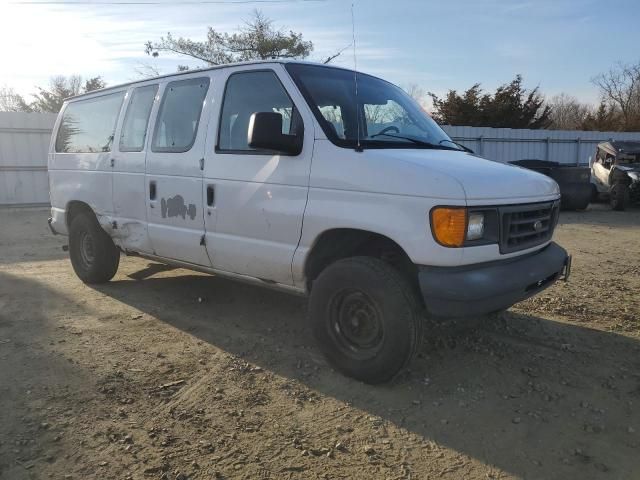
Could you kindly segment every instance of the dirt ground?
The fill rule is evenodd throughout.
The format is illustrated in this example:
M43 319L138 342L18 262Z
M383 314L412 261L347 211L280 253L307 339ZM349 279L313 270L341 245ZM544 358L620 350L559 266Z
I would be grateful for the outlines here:
M66 239L48 234L45 209L0 210L0 479L369 479L640 479L640 210L614 212L598 204L582 213L563 213L556 239L575 256L571 283L559 283L537 297L518 305L498 319L457 322L432 326L416 363L392 384L373 387L348 379L328 368L306 328L306 300L179 269L168 269L138 258L123 258L117 277L107 285L91 288L78 281L61 247Z

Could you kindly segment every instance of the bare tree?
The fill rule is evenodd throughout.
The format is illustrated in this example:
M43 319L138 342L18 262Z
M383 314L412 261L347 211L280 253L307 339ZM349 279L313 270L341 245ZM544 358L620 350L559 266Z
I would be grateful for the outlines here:
M155 66L149 63L145 62L138 62L137 66L133 68L137 77L136 80L139 80L140 78L144 79L157 77L161 75L160 70Z
M30 105L25 101L24 97L16 92L13 88L7 87L2 87L0 90L0 111L7 112L29 112L33 111Z
M562 93L551 98L548 103L551 108L551 123L550 128L564 130L574 130L583 129L586 120L590 115L594 113L594 109L591 105L580 102L577 98L565 93Z
M414 83L409 83L404 89L410 97L414 99L422 108L426 110L428 93L422 87Z
M640 129L640 62L634 64L630 64L618 63L608 71L597 76L592 79L592 83L600 89L601 96L603 101L612 105L619 110L622 117L624 130Z

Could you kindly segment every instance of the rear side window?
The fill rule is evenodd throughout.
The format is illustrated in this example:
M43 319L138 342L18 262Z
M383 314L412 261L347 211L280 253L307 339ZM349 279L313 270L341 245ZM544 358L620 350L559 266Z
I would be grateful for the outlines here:
M65 109L56 137L55 148L56 152L65 153L94 153L111 151L115 132L116 124L125 92L119 92L98 97L69 103Z
M150 86L139 87L133 90L125 116L122 128L119 146L119 150L125 152L138 152L143 150L145 142L149 117L158 88L158 85L148 85Z
M301 121L290 98L274 72L270 71L256 71L232 74L227 81L221 115L218 144L218 150L225 151L248 151L255 150L248 146L248 128L251 115L257 112L273 112L281 114L283 119L283 133L288 134L295 130L296 124Z
M172 82L167 84L157 118L152 145L152 152L173 152L178 153L190 150L195 140L203 104L209 85L209 77L192 79Z

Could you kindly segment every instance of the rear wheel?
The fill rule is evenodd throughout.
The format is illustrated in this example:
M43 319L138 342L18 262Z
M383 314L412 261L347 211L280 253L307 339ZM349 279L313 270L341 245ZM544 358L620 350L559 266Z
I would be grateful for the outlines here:
M95 216L81 212L71 221L69 236L69 251L71 263L76 274L83 282L90 284L108 282L116 273L119 265L120 253L110 237L100 226Z
M374 384L389 381L411 361L420 345L423 322L421 309L416 293L407 280L393 267L379 259L367 257L354 257L338 261L326 268L314 282L309 305L311 323L314 335L327 359L340 372L365 382Z
M624 211L629 203L629 189L627 185L620 183L616 183L612 188L610 194L610 202L612 209L618 211Z

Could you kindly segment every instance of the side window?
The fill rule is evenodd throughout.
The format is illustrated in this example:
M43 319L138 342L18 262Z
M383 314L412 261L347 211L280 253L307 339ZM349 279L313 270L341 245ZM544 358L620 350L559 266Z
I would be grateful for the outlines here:
M74 101L68 104L64 112L56 137L55 150L60 153L94 153L111 151L117 120L125 92L118 92L89 99Z
M119 146L120 151L127 152L137 152L142 151L144 147L150 114L156 94L158 89L158 85L151 85L135 88L132 93L123 122Z
M281 114L283 118L283 133L288 134L296 131L296 127L301 120L290 98L275 73L271 71L256 71L232 74L227 81L224 97L220 121L218 143L218 150L227 151L248 151L255 150L248 146L248 128L251 115L258 112L275 112Z
M155 126L152 147L152 152L185 152L191 149L196 137L201 113L209 84L209 77L170 82L165 90Z

